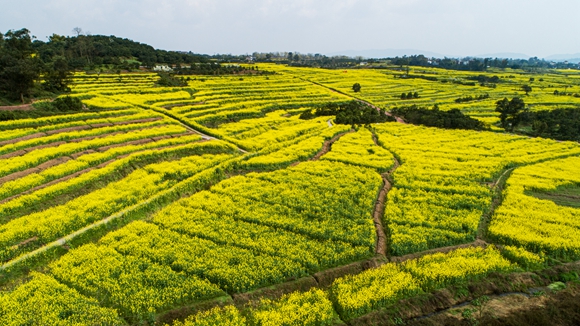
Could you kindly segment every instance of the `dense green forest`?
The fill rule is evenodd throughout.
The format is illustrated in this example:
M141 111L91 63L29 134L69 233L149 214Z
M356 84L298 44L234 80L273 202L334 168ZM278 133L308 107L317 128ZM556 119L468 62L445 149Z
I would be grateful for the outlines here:
M124 38L114 36L94 35L80 35L72 37L53 34L46 43L38 40L33 41L33 47L43 62L51 61L57 55L65 58L70 67L77 69L83 69L87 67L97 67L103 65L112 65L129 69L136 69L140 66L152 67L157 63L163 63L171 65L181 64L204 63L209 62L209 57L188 52L167 51L155 49L151 46Z

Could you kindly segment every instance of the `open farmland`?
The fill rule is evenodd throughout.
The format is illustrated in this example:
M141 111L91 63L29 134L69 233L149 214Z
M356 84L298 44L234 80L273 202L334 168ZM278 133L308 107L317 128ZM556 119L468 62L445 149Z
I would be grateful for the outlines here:
M332 115L300 120L301 112L329 103L341 103L356 99L384 109L411 104L456 108L490 125L498 120L494 103L505 97L522 96L521 85L531 84L535 89L525 98L531 109L580 108L580 97L554 95L555 89L580 94L580 75L565 70L533 75L517 71L487 71L484 76L500 80L492 86L478 82L473 73L418 67L408 72L376 69L329 70L261 64L258 69L276 73L267 75L190 76L183 87L157 87L157 74L75 74L71 94L87 106L82 112L0 122L0 256L1 262L0 325L297 325L372 324L373 318L385 318L391 323L430 314L427 310L399 316L391 308L398 303L452 287L466 289L458 295L465 302L476 298L466 284L532 272L567 263L575 274L580 253L580 144L490 131L446 130L393 122L355 126L337 124ZM486 94L486 99L457 103L455 99ZM401 99L401 93L420 93L416 99ZM353 83L361 83L361 92L352 91ZM538 287L549 281L533 279ZM523 284L511 284L522 293Z

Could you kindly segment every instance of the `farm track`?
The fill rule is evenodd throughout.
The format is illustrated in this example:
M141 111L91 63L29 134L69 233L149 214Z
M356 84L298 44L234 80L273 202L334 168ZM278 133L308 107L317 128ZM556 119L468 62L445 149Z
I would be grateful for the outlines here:
M377 110L381 110L380 108L373 104L367 101L360 99L348 94L338 90L334 88L329 87L320 83L309 80L308 79L300 78L302 80L327 89L333 92L341 94L359 102L367 105ZM406 124L406 122L401 118L393 115L389 112L386 112L387 115L395 118L395 120L399 123Z
M343 136L349 133L353 133L354 131L355 130L350 130L350 131L342 133L333 137L331 140L325 141L321 149L314 157L309 160L311 161L315 161L319 160L322 156L326 154L331 150L332 144L342 137Z
M34 110L34 106L33 108L32 104L22 104L24 105L8 106L0 106L0 111L27 111Z
M390 170L380 175L383 181L383 186L380 191L376 200L373 215L373 219L376 231L377 238L375 248L375 253L384 257L387 257L388 253L388 244L389 240L386 233L382 222L386 205L386 199L388 194L392 187L392 183L390 181L391 176L401 164L396 157L393 157L394 163ZM373 132L372 138L375 145L381 147L375 134Z
M492 198L492 202L489 211L484 213L481 218L478 226L477 233L477 239L481 240L485 240L489 224L494 213L496 209L500 206L503 201L503 191L507 180L515 168L509 168L504 171L498 178L496 181L490 184L490 187L494 193Z
M159 109L152 106L140 105L125 101L121 101L129 105L139 107L146 110L150 110L164 115L172 120L176 121L183 127L190 131L199 135L204 139L209 140L220 140L217 138L206 134L194 128L185 122L180 118L164 110ZM225 141L233 145L241 152L245 154L249 152L234 144L231 143L231 142Z

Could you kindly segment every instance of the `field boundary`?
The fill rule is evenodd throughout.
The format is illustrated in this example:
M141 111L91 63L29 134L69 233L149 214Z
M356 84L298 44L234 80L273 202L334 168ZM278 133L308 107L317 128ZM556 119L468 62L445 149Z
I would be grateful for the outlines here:
M110 160L101 163L97 165L93 166L87 168L50 181L19 193L9 197L0 200L0 205L13 200L22 196L30 194L37 191L51 186L77 177L94 170L103 168L117 161L128 157L134 154L139 154L151 150L156 151L160 151L172 148L176 148L182 146L186 146L189 144L179 144L175 145L172 145L148 149L145 149L125 154L120 155ZM207 141L203 139L192 143L199 143ZM38 173L44 171L42 170L38 171L33 171L30 173ZM181 134L185 136L189 134L187 134Z
M127 217L132 214L138 213L140 210L145 209L150 205L157 203L166 203L168 198L178 197L185 192L190 192L199 188L203 188L207 184L199 184L198 179L202 179L203 175L214 174L218 170L223 170L240 158L233 158L202 171L189 178L178 183L172 187L158 193L151 197L132 206L126 208L114 214L95 222L47 244L37 249L17 257L7 262L0 266L0 271L4 271L39 255L51 249L63 246L74 239L81 236L90 231L97 228L108 224L116 220ZM129 222L133 219L128 218Z
M318 160L324 155L331 151L332 145L337 141L343 136L350 133L353 133L354 131L352 128L351 130L339 134L334 136L333 138L324 142L322 147L313 158L310 159L310 161L316 161Z
M334 88L325 85L317 82L312 81L308 79L298 77L302 80L313 84L327 89L333 92L335 92L341 94L359 102L367 105L378 110L380 110L380 108L370 102L364 100L343 92ZM392 113L385 110L385 113L389 116L393 117L398 123L406 124L406 122L401 118L397 116L394 116Z

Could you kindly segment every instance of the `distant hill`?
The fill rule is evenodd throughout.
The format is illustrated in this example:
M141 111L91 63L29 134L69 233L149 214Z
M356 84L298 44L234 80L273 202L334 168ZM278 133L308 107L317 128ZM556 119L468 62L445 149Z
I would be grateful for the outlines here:
M423 55L429 58L444 58L445 55L438 53L428 51L413 49L371 49L369 50L348 50L335 52L327 54L330 56L337 56L342 55L351 57L355 57L360 56L366 58L375 58L398 57L416 55Z
M575 53L577 54L558 54L549 56L545 58L546 60L551 61L562 62L566 61L574 63L580 63L580 53Z

